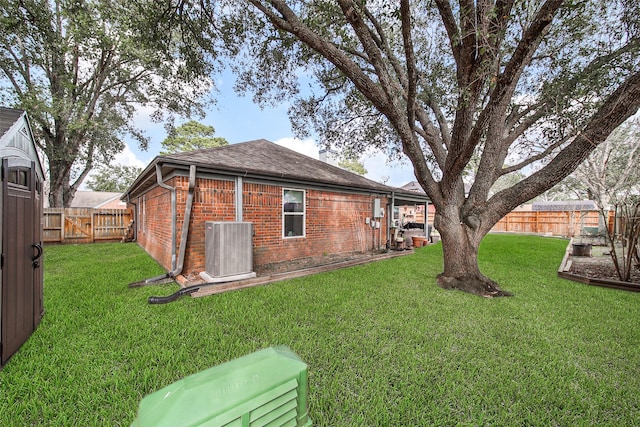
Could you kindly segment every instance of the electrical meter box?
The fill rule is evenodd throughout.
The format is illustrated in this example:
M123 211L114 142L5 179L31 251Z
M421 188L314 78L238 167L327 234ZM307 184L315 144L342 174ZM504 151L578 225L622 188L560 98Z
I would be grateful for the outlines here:
M140 403L137 416L131 427L187 427L204 426L208 427L229 426L245 427L254 426L280 426L309 427L313 425L307 411L307 365L293 352L288 347L280 346L265 349L211 368L184 378L143 398Z
M373 202L373 215L371 215L375 218L380 218L381 216L381 200L379 199L374 199Z

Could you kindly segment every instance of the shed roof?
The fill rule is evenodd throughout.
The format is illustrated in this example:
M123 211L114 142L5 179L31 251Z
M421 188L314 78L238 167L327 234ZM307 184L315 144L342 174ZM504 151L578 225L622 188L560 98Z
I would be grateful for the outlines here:
M24 113L24 111L10 108L0 107L0 136L3 136L15 123Z
M299 153L266 140L262 139L219 147L175 154L157 156L133 183L123 197L128 195L135 196L155 184L155 165L160 164L164 174L176 169L186 169L193 164L201 171L283 182L325 186L350 190L360 190L384 193L397 192L409 196L423 198L427 198L398 188L387 186L343 169Z
M29 121L27 113L23 110L3 107L0 107L0 157L4 158L9 157L20 158L35 162L38 176L44 180L44 171L40 157Z

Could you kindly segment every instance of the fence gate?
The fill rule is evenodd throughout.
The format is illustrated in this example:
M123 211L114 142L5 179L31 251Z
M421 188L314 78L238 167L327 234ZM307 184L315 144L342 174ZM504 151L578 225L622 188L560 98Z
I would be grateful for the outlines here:
M87 242L91 242L93 238L92 221L92 215L90 209L80 209L72 211L74 213L66 213L64 217L64 238L68 241L72 240L78 243Z
M82 208L46 208L43 215L44 243L70 243L77 244L104 241L114 241L126 238L132 226L132 212L127 209L104 209Z
M0 303L1 321L0 352L0 364L4 364L29 337L38 325L44 312L43 301L43 273L41 257L42 253L41 202L41 192L42 184L35 171L35 164L27 160L15 158L5 158L2 162L2 289Z

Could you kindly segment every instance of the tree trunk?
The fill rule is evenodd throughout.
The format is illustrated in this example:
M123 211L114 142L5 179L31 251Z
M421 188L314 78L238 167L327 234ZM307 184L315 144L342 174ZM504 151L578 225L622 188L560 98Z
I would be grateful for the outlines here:
M72 192L69 184L70 176L70 166L62 162L54 164L50 160L49 181L49 206L58 208L69 207L75 193L75 188Z
M63 192L61 191L61 187L54 187L50 182L49 201L49 207L54 208L59 208L64 207L63 196Z
M478 229L477 225L471 221L463 221L458 214L458 207L450 206L436 213L434 225L441 235L444 263L444 272L437 276L437 284L444 289L455 289L485 297L512 296L511 292L503 291L496 282L483 275L480 271L478 263L478 251L480 243L486 233Z

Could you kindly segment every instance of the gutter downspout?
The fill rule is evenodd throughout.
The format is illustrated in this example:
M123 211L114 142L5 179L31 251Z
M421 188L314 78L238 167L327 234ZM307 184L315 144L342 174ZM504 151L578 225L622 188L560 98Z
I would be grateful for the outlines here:
M395 204L395 193L393 190L391 193L391 207L390 212L388 217L387 236L387 248L390 249L391 235L391 228L393 224L393 220Z
M179 275L182 271L184 263L184 259L189 231L190 225L190 219L196 182L196 165L190 165L189 180L188 195L185 210L183 223L177 264L173 270L169 273L170 277L174 278ZM174 221L174 229L176 225Z
M168 190L171 192L172 219L172 269L170 272L138 282L133 282L128 285L130 288L149 285L169 283L175 279L182 271L186 246L186 242L188 237L190 217L196 180L196 165L190 165L189 186L189 192L185 212L179 254L179 261L176 266L176 253L175 248L177 224L176 223L176 203L175 188L163 183L160 166L156 163L156 168L157 182L159 186ZM155 297L150 297L149 303L160 303L151 301ZM190 293L197 289L191 289Z
M168 185L164 184L160 165L158 162L156 165L156 172L157 184L162 188L166 189L170 191L171 217L171 267L172 271L176 269L176 233L177 235L176 224L177 216L176 209L177 211L176 202L176 192L175 188Z
M235 202L236 222L243 222L243 180L241 176L237 176L235 180Z

